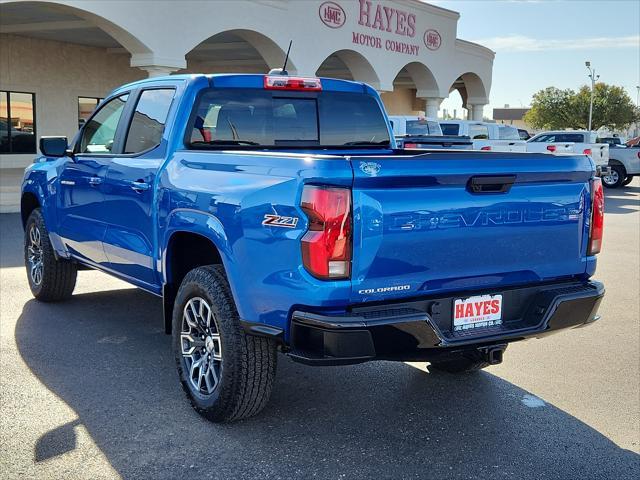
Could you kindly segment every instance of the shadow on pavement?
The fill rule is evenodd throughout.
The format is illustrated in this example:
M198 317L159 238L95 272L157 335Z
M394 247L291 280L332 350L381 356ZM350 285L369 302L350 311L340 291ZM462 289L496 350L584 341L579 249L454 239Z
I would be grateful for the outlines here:
M74 427L82 423L116 470L125 478L312 478L406 478L410 477L449 478L636 478L639 455L620 448L592 428L554 406L526 397L528 392L487 372L459 377L429 374L402 363L377 362L355 366L314 368L296 364L281 355L272 401L260 416L240 423L219 426L205 421L191 409L179 385L170 348L170 338L162 333L160 300L135 289L77 295L65 304L26 303L16 326L15 337L23 359L42 382L74 409L80 419L48 432L39 439L34 452L35 462L49 459L76 447Z
M622 187L615 189L604 189L605 193L605 214L621 214L637 212L640 207L640 186L630 185L631 186Z
M0 268L4 268L15 267L24 265L23 252L23 231L21 221L20 214L0 214Z

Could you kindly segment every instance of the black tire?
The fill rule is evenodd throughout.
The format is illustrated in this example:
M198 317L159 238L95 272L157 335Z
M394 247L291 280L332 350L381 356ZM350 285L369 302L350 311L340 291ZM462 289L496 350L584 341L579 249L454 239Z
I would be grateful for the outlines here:
M613 174L606 176L602 176L602 181L603 185L607 188L618 188L623 185L627 175L624 167L620 165L611 165L610 167Z
M29 286L33 295L37 300L45 302L56 302L70 298L76 285L77 273L77 266L74 262L63 259L57 259L51 245L48 232L40 208L36 208L30 215L26 223L24 238L24 256ZM39 249L33 238L37 236L39 240ZM33 267L40 264L40 274L37 273L38 269Z
M633 178L633 176L632 175L628 175L624 180L622 183L622 186L626 186L632 182Z
M476 358L466 357L461 355L457 358L448 360L436 361L430 362L429 370L433 370L452 374L469 373L475 372L490 366L489 362L482 361Z
M208 420L215 422L227 422L243 419L257 414L263 409L269 400L276 371L277 353L275 340L249 335L243 331L224 270L220 264L196 268L188 273L181 284L175 302L172 321L173 345L177 369L182 386L194 409ZM214 325L207 329L201 330L206 314L191 316L185 310L196 302L202 305L202 299L210 310ZM192 379L195 371L191 366L199 360L203 360L198 369L198 386ZM193 342L182 338L183 332L191 338L200 332L204 338ZM204 377L205 383L200 389L201 377L212 371L212 377ZM193 355L183 355L183 346L188 351L193 347ZM189 324L187 317L200 326L196 329ZM215 379L214 387L210 388L207 378ZM208 341L215 337L217 341ZM220 357L217 361L216 354Z

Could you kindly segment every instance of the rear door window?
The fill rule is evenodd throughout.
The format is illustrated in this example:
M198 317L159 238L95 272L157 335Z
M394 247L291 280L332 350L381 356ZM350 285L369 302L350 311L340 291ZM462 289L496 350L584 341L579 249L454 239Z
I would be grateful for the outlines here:
M133 117L131 121L126 139L125 149L124 153L128 154L139 153L155 147L160 144L169 109L174 95L174 89L151 89L149 90L143 90L139 97Z
M565 134L560 134L556 135L556 142L577 143L583 143L584 141L584 135L580 134L576 134L569 133Z

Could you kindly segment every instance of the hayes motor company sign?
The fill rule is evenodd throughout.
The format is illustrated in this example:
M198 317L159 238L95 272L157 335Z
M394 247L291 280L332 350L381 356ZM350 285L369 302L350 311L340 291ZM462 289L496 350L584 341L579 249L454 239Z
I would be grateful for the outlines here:
M360 27L359 31L352 31L352 43L359 45L390 51L396 53L417 56L423 46L433 51L439 50L442 40L438 31L434 29L427 29L422 36L423 45L416 41L416 15L390 6L368 0L359 0L359 9L357 23ZM347 14L339 3L332 1L326 1L320 5L318 12L321 21L329 28L336 29L343 27L347 22ZM388 37L388 33L393 37L385 39L382 35Z

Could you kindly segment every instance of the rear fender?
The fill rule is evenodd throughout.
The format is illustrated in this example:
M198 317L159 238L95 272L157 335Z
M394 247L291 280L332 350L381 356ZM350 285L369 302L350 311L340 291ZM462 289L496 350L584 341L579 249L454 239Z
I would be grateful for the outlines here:
M174 211L168 216L162 244L162 250L159 255L160 261L160 269L162 276L162 287L164 308L165 330L169 334L171 330L171 319L174 301L179 285L172 285L169 281L170 275L167 255L170 239L175 233L184 232L199 235L211 241L218 251L227 275L233 293L233 283L229 268L232 263L231 251L226 233L221 222L214 215L191 209L179 209ZM234 300L236 296L234 292Z

